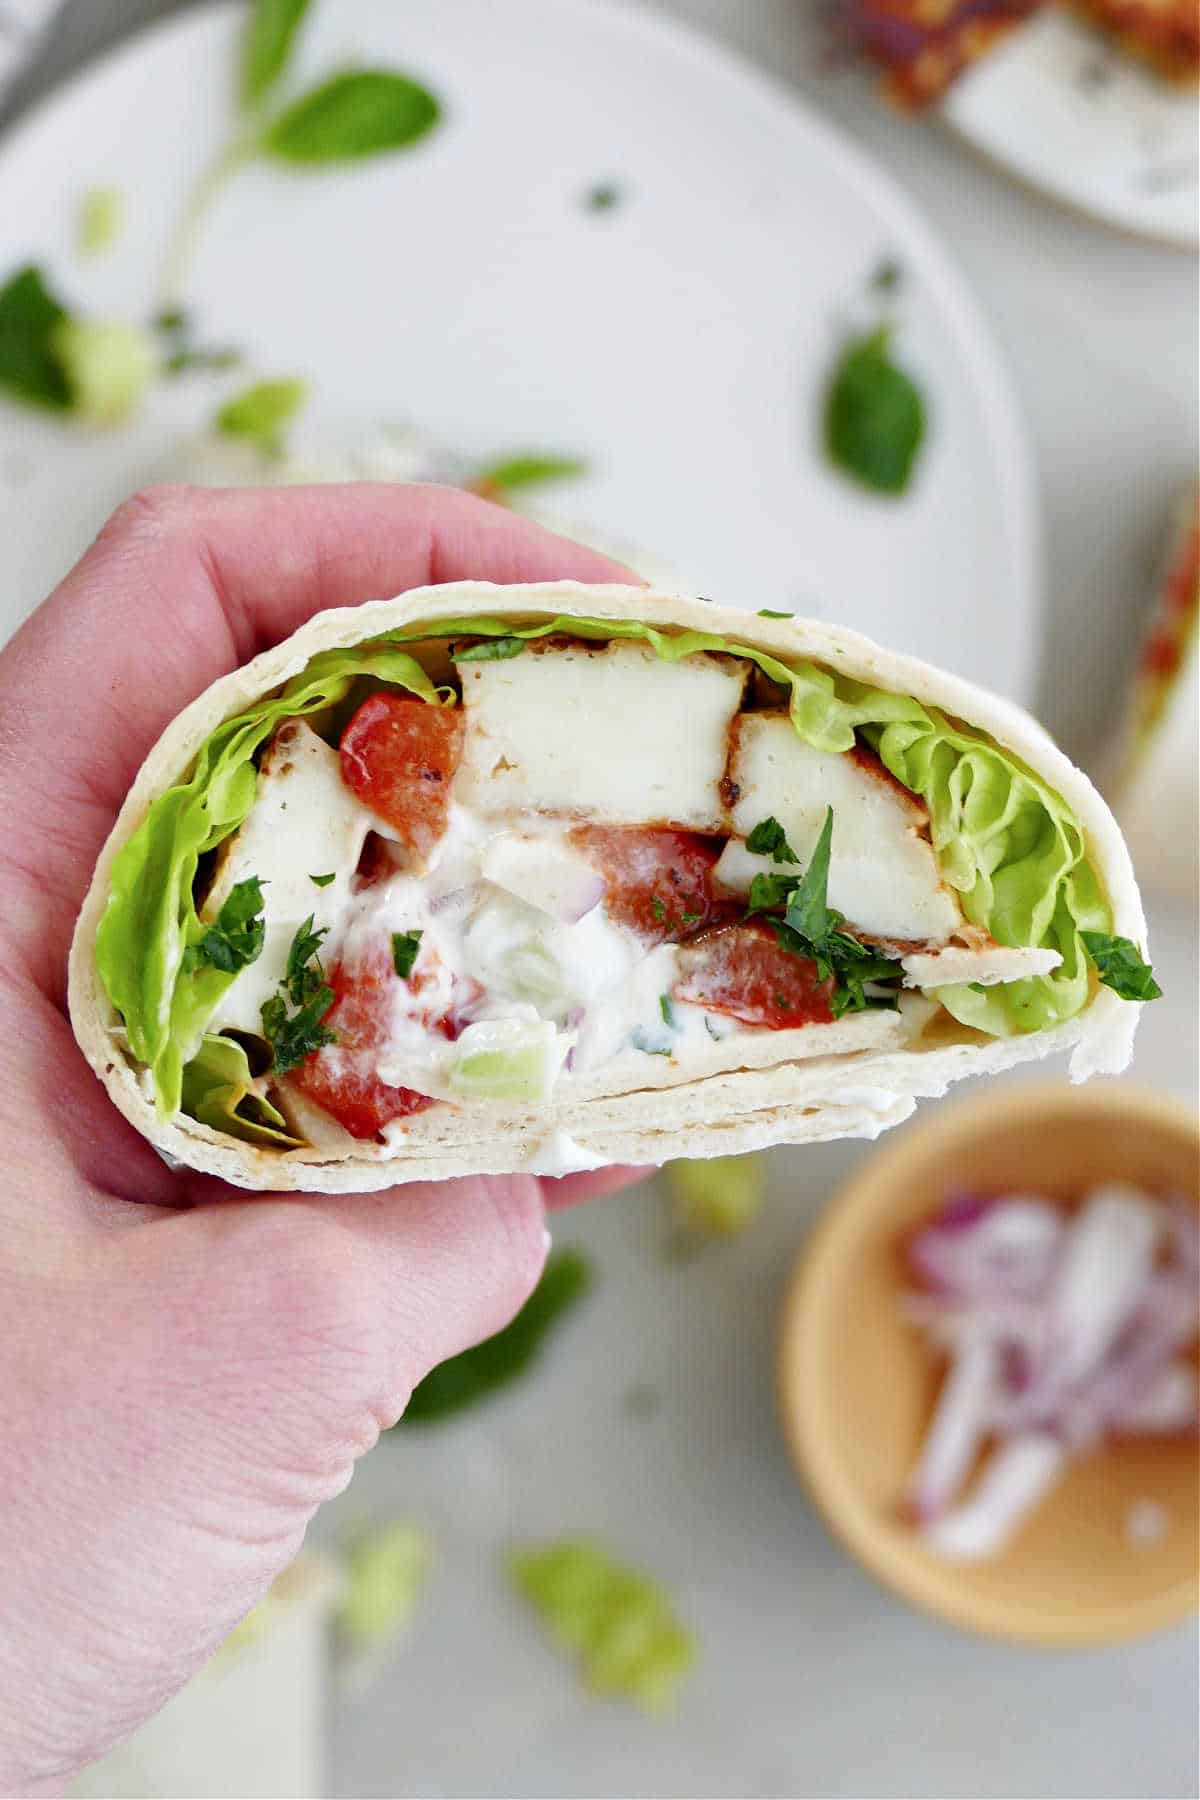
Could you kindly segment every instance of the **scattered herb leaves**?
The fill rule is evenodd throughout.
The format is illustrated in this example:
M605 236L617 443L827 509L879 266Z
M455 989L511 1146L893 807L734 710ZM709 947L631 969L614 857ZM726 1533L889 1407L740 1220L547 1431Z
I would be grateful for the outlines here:
M192 370L224 371L239 365L243 359L240 351L231 346L205 346L194 343L192 322L189 315L180 307L168 307L159 312L152 322L153 328L163 341L161 368L164 375L173 376Z
M775 620L788 619L795 617L794 613L786 611L781 611L765 608L759 609L756 616Z
M356 160L410 146L431 131L441 118L440 102L426 87L403 74L385 69L372 68L349 70L336 74L296 100L265 128L260 147L268 155L293 164L325 164Z
M787 901L786 920L789 928L815 945L821 945L841 921L841 915L831 912L827 903L827 895L834 811L829 807L807 868L796 883Z
M285 70L309 5L309 0L253 0L242 35L238 85L240 102L244 108L251 108L259 103Z
M659 998L660 1013L664 1024L673 1029L677 1025L671 998L664 992Z
M833 463L873 491L895 495L903 493L911 482L917 454L926 433L926 409L922 395L912 378L892 361L890 353L891 327L883 324L865 336L849 341L839 359L826 397L824 423L825 446Z
M1111 988L1123 1000L1145 1002L1161 997L1162 990L1154 978L1152 967L1143 960L1135 945L1127 938L1091 931L1084 931L1080 934L1088 956L1096 968L1101 983Z
M652 897L651 902L651 908L654 919L660 923L665 922L667 915L667 910L663 901L657 895Z
M392 932L391 939L393 964L398 977L406 981L411 974L418 956L423 932L418 929L405 932Z
M69 316L66 308L48 288L41 269L31 263L18 270L0 289L0 388L5 388L24 401L64 411L72 407L72 395L67 375L53 347L54 332Z
M234 973L254 962L261 954L265 939L262 885L258 877L251 877L235 884L219 910L215 920L195 947L194 963L204 962L226 973Z
M321 875L310 875L309 880L319 888L324 888L330 885L336 878L336 872L331 872Z
M456 646L450 651L454 662L480 662L496 660L509 660L523 653L526 647L525 640L515 637L499 637L481 640L461 650Z
M754 826L746 840L746 848L754 854L770 855L775 862L799 864L799 858L788 842L784 829L777 819L771 816Z
M571 1249L552 1254L532 1295L508 1326L491 1338L435 1367L415 1388L400 1422L402 1426L433 1422L468 1407L521 1375L535 1362L558 1319L582 1298L591 1283L591 1269L582 1255Z

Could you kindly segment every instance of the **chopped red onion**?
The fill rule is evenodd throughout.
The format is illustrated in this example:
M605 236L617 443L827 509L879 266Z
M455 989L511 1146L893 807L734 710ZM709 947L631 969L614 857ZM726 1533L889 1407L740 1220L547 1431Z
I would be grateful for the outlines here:
M1112 1434L1177 1434L1198 1429L1196 1371L1181 1357L1200 1327L1200 1222L1185 1200L1160 1201L1121 1183L1095 1189L1071 1218L1037 1195L960 1196L906 1245L908 1264L923 1286L902 1298L903 1313L950 1362L910 1489L912 1511L931 1542L947 1556L982 1557L999 1551L1069 1460ZM981 1467L964 1499L961 1492L990 1442Z

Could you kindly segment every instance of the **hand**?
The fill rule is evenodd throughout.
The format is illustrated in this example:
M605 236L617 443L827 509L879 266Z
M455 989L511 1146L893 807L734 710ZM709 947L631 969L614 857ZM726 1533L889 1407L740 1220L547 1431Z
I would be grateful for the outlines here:
M620 1170L544 1185L530 1176L419 1184L365 1196L245 1198L211 1177L171 1172L113 1108L78 1051L63 1010L68 942L95 860L138 765L169 720L212 680L287 635L314 611L454 578L628 580L627 571L494 507L449 490L369 486L262 492L153 491L124 505L75 569L0 655L0 1124L6 1164L0 1195L0 1791L47 1794L135 1727L186 1681L297 1552L312 1513L348 1483L354 1463L399 1416L415 1383L436 1363L501 1328L533 1288L545 1257L544 1204L624 1184Z

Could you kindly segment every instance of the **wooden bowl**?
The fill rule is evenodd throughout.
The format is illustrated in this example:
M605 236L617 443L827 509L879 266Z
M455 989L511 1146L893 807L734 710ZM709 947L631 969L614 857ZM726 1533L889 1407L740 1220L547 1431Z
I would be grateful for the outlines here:
M1125 1179L1155 1191L1182 1191L1200 1204L1200 1131L1196 1117L1181 1104L1123 1083L1099 1083L1082 1090L1056 1085L1007 1087L942 1108L871 1157L831 1204L815 1229L792 1278L783 1313L779 1381L784 1427L794 1459L827 1524L850 1552L884 1584L918 1607L961 1628L1010 1641L1048 1646L1104 1645L1180 1621L1197 1607L1199 1456L1196 1438L1127 1441L1100 1449L1072 1465L1002 1553L983 1563L956 1562L933 1555L903 1518L901 1504L939 1384L940 1370L924 1341L901 1317L897 1296L906 1282L899 1254L901 1240L956 1193L1023 1189L1073 1204L1100 1179ZM1163 1507L1166 1529L1153 1543L1131 1541L1131 1509L1148 1499Z

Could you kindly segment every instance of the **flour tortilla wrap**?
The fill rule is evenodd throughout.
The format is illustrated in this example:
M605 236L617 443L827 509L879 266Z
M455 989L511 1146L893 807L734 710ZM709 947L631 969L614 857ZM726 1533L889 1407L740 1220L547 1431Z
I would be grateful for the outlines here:
M910 1115L918 1097L941 1095L954 1080L1069 1050L1072 1079L1121 1071L1129 1059L1138 1010L1087 971L1076 1013L1037 1029L1000 1036L965 1023L906 985L900 1010L852 1010L807 1031L741 1030L680 1063L670 1053L644 1055L634 1080L576 1079L533 1104L445 1100L397 1121L380 1139L354 1137L334 1123L297 1148L245 1141L156 1101L154 1078L130 1048L132 1034L110 999L97 960L97 941L122 852L143 826L152 803L187 778L211 733L306 671L315 655L383 639L404 638L442 683L449 674L445 643L421 641L420 627L453 620L452 638L526 632L558 620L551 641L559 645L577 620L597 650L606 624L651 626L669 644L684 631L720 641L716 662L735 647L756 656L768 675L817 665L817 709L825 692L885 694L930 710L943 730L987 738L1009 765L1043 786L1077 827L1090 874L1080 867L1076 887L1091 894L1087 920L1146 951L1145 921L1125 844L1109 810L1091 784L1024 711L963 681L827 623L751 615L643 588L562 583L520 587L459 583L318 615L283 643L210 686L170 725L143 764L101 855L80 915L70 957L69 1007L78 1042L117 1107L164 1156L254 1190L366 1191L408 1180L528 1170L553 1174L615 1162L651 1163L847 1137L871 1138ZM945 989L964 1010L991 1006L1000 989L964 983ZM302 1105L287 1121L297 1132L314 1114ZM779 687L767 690L767 705L781 705Z

